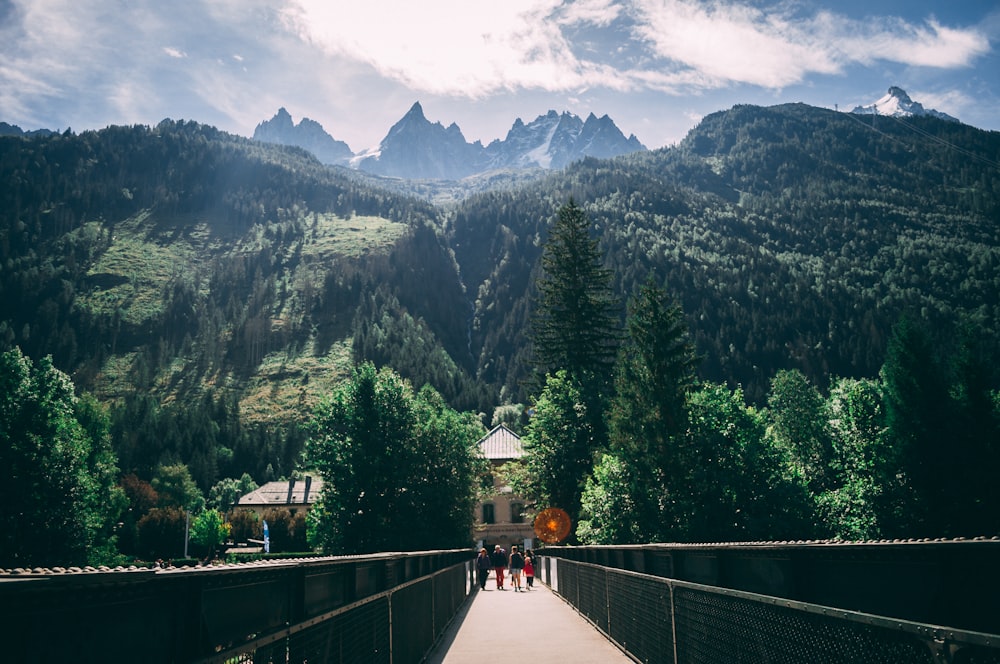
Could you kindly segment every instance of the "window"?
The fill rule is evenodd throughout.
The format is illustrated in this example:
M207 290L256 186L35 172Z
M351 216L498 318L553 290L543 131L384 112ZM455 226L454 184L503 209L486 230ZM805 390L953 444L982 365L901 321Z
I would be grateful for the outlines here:
M484 503L482 507L482 519L483 523L487 524L491 524L495 523L495 511L493 503Z
M517 524L524 523L524 505L516 502L511 504L511 522Z

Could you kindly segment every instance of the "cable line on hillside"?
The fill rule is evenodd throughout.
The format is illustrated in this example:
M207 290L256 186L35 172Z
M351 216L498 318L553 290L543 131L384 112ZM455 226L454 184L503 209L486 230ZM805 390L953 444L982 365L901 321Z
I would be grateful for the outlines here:
M888 115L887 117L916 133L943 146L953 149L963 155L992 167L1000 169L1000 162L975 153L911 124L896 116ZM867 129L896 142L903 143L898 137L889 134L877 128L874 124L874 117L877 113L873 113L873 123L870 125L866 123L856 113L850 112L846 114Z

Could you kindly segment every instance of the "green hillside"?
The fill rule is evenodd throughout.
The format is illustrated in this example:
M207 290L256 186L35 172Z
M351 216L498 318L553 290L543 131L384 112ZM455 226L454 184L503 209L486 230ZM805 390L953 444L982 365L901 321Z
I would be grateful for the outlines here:
M709 379L743 385L750 399L760 402L776 370L797 367L819 385L830 376L874 376L883 362L890 329L904 312L911 312L944 335L962 320L975 324L995 348L1000 322L1000 134L931 119L877 120L798 105L768 108L738 107L708 116L679 146L610 161L587 160L521 191L487 193L467 199L454 214L449 236L470 293L477 293L473 348L480 349L478 375L517 394L525 373L523 350L531 276L556 205L572 196L587 210L623 298L652 272L681 301L703 360L701 375Z
M544 177L501 174L465 185L392 182L392 192L374 179L323 166L303 150L254 143L196 123L165 121L156 127L111 127L101 131L30 138L0 137L0 349L19 347L32 359L48 355L78 386L115 407L116 443L123 470L146 473L162 460L187 462L202 488L247 470L259 480L292 471L305 434L299 429L317 403L362 359L392 367L418 386L430 382L454 408L489 414L500 403L526 403L529 351L526 337L538 260L556 210L572 197L587 213L622 302L651 274L680 302L701 358L699 377L743 387L750 402L762 403L777 370L796 368L821 387L833 376L874 377L884 361L891 328L905 312L927 323L947 345L957 324L975 324L986 346L996 350L1000 331L1000 134L931 119L864 118L798 105L765 108L742 106L708 116L678 146L611 160L589 159Z

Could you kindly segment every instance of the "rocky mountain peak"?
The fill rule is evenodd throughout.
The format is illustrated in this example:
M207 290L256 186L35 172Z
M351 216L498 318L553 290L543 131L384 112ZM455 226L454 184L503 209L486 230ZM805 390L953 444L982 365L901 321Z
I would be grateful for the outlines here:
M528 123L517 117L504 140L494 140L485 148L480 141L467 142L458 123L452 122L447 126L427 120L420 102L415 102L401 119L392 126L375 151L351 154L345 144L330 137L318 122L305 118L296 126L286 108L281 108L271 120L261 123L255 131L253 139L276 143L298 145L314 152L324 163L341 164L380 175L413 179L458 179L496 169L561 168L586 156L604 158L646 149L633 135L626 139L610 117L589 113L585 122L569 111L558 112L552 109ZM331 142L344 146L341 151L320 153Z
M331 164L346 165L353 154L347 143L336 140L326 132L320 123L305 117L296 125L288 111L282 106L272 118L257 125L252 139L264 142L301 147L313 153L322 163Z
M927 116L955 122L960 120L945 113L932 109L927 109L919 102L913 101L906 91L897 86L893 86L888 89L888 93L872 104L856 106L851 112L856 114L871 115L880 115L894 117Z

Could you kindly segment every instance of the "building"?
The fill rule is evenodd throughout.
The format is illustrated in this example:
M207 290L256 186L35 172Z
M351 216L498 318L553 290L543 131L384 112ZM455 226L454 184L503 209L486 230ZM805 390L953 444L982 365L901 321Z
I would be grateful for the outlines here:
M266 511L273 509L288 509L293 516L300 510L307 512L316 501L323 487L323 479L307 476L303 478L269 482L238 499L235 508L252 511L256 513L258 517L262 519Z
M525 513L525 500L514 494L512 488L503 484L497 473L491 472L493 483L493 492L477 505L473 530L473 541L477 542L479 547L486 546L490 551L495 544L499 544L509 552L511 545L522 546L529 549L533 547L533 525ZM505 463L521 459L524 453L520 437L501 423L476 443L479 451L490 463L492 472Z

